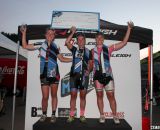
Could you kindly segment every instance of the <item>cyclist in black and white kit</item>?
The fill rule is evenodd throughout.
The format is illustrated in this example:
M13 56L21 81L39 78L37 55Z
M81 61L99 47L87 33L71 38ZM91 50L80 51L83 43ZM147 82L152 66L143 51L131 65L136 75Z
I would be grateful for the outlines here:
M67 122L71 122L74 121L74 117L76 108L76 102L78 90L80 91L80 121L82 122L86 122L86 119L84 115L85 111L86 101L87 88L88 88L89 77L90 67L92 62L90 61L92 60L91 51L85 47L85 45L86 39L84 34L82 33L78 33L77 36L77 43L78 47L73 46L71 43L73 36L74 35L76 31L76 27L72 27L71 29L71 33L68 38L67 38L65 43L68 48L72 53L73 57L72 65L70 75L70 88L71 92L70 107L70 115L67 121Z

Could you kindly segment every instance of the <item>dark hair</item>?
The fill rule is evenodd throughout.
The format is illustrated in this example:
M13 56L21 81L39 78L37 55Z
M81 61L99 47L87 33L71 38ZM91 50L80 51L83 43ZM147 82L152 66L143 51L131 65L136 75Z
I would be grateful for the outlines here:
M76 34L76 38L78 38L80 36L84 37L85 38L86 38L84 33L81 32Z
M104 33L100 32L97 32L96 37L95 35L96 39L99 35L103 37L104 39Z

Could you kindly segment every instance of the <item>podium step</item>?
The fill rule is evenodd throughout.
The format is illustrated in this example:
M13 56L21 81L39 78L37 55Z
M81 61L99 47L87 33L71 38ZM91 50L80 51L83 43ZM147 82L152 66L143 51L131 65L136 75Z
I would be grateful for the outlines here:
M37 121L33 126L33 130L65 130L63 129L68 130L132 130L132 127L123 119L119 120L122 122L118 125L114 124L113 120L111 119L106 119L106 120L105 124L100 124L98 121L98 119L88 118L87 119L87 123L81 123L78 118L73 122L72 123L68 123L66 122L67 118L57 118L57 122L55 124L51 123L50 122L50 118L47 118L45 122L41 122Z

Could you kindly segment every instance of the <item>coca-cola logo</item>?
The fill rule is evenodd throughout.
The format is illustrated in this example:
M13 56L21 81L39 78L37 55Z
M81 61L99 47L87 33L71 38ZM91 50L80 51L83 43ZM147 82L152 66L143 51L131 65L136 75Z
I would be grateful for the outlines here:
M15 68L7 67L9 66L3 66L5 67L0 67L0 73L3 74L14 74L15 72ZM21 75L25 74L24 73L25 66L18 66L18 69L17 74Z

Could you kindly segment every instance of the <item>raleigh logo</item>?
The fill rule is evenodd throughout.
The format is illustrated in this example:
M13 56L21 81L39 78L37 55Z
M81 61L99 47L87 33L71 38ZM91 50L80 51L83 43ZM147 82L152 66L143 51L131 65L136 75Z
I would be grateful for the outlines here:
M5 67L0 67L0 73L3 74L14 74L15 72L15 68L10 68L7 66L3 66ZM24 73L25 66L18 66L18 72L16 72L20 75L23 75Z
M126 57L130 58L131 56L131 54L112 54L111 57L123 57L128 58Z
M104 35L115 35L113 36L117 35L118 31L118 30L105 29L101 29L100 32L104 33ZM96 34L97 32L96 31L88 30L84 30L82 31L78 30L77 33L81 32L87 34ZM69 29L67 33L68 33L69 35L70 31Z
M114 30L106 29L101 29L101 32L107 35L116 35L118 32L118 30Z
M130 54L112 54L111 57L122 57L123 59L123 57L127 58L131 58L132 55ZM63 57L64 56L72 57L72 53L62 53ZM95 45L97 43L93 42L90 42L86 43L86 45ZM0 70L1 70L1 69L0 68Z

